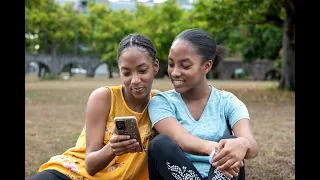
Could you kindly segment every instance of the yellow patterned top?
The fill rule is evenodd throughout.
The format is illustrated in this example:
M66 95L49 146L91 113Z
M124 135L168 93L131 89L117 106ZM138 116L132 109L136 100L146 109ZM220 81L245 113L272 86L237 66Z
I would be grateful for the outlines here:
M47 162L40 166L39 171L40 172L46 169L55 169L71 178L75 180L80 180L93 179L98 180L102 179L107 180L148 180L148 171L147 152L145 151L138 153L129 153L117 156L112 160L106 168L92 176L88 174L85 168L85 160L84 162L86 148L85 127L84 127L76 143L75 147L70 148L61 155L54 156ZM126 103L122 91L122 85L117 86L105 87L110 89L112 98L111 103L110 112L107 119L107 125L104 138L104 143L108 144L111 137L114 126L114 117L119 116L134 116L137 118L142 142L145 150L147 148L152 136L151 123L148 112L147 107L140 113L134 111L129 108ZM150 99L154 94L150 93Z

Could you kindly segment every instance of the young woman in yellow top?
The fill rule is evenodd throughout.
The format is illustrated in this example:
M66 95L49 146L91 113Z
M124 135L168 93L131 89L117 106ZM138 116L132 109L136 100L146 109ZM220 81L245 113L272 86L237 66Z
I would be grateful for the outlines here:
M47 162L41 165L39 169L39 173L29 178L29 180L45 179L48 180L59 179L72 180L94 179L115 180L129 179L134 180L148 180L148 165L146 149L152 137L151 123L147 108L149 101L157 90L151 90L154 77L159 69L159 63L156 57L156 50L150 39L143 35L139 34L130 34L122 39L118 48L118 67L123 85L108 87L107 86L98 88L92 92L87 102L86 119L85 125L74 147L70 148L61 155L54 156ZM142 140L144 151L139 153L133 151L138 145L137 140L130 140L126 135L117 135L115 129L114 116L134 116L137 118Z

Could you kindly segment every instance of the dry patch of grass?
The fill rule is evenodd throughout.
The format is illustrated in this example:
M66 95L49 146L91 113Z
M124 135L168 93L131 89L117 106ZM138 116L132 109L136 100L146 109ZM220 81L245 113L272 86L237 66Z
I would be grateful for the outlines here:
M85 112L86 102L92 90L101 86L108 85L118 85L122 83L119 78L109 79L106 77L88 78L82 77L74 77L68 80L44 81L40 81L37 77L31 76L26 76L25 85L26 94L25 99L26 117L25 130L26 145L25 176L26 178L36 173L41 164L49 160L50 156L61 154L70 147L74 146L85 122ZM295 115L294 92L283 92L270 89L270 87L277 85L277 82L237 81L227 81L211 80L208 82L218 89L222 89L230 91L240 98L248 107L252 124L253 132L260 146L260 151L258 156L254 159L250 160L246 160L246 178L249 180L291 180L295 179L295 173L294 148L295 140L294 135ZM156 79L154 83L153 88L163 91L172 88L171 82L167 79Z

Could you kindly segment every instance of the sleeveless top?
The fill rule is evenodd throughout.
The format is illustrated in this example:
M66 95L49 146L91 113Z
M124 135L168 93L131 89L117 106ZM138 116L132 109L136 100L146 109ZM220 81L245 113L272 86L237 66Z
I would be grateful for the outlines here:
M129 153L117 156L111 161L107 167L97 173L93 176L90 176L85 169L85 160L84 162L86 148L85 129L85 125L77 141L75 146L69 149L62 154L51 157L49 161L40 166L39 171L40 172L46 169L54 169L64 174L74 180L96 179L121 180L129 179L132 180L148 180L148 171L147 148L153 135L153 130L151 130L151 123L148 112L147 107L144 109L142 113L136 112L130 109L125 102L122 90L122 85L117 86L105 87L110 89L112 98L111 102L110 111L107 119L106 120L107 123L104 138L104 143L108 144L111 137L113 129L115 125L114 120L115 116L134 116L137 118L143 146L145 150L139 153ZM154 94L150 92L150 100Z

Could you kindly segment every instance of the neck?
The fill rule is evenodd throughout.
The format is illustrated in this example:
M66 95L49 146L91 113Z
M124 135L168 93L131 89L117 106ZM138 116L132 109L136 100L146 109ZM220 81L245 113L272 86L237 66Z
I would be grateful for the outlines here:
M201 100L205 98L207 99L211 92L211 88L208 84L207 81L202 81L193 88L181 94L181 97L186 101L190 101Z
M127 91L123 86L122 90L124 99L126 103L130 109L136 112L143 112L143 111L148 104L150 97L150 93L146 94L148 95L142 99L137 99L129 93Z

